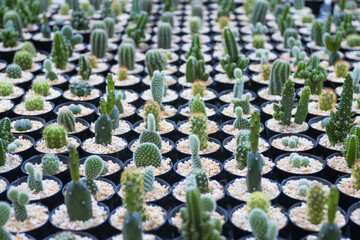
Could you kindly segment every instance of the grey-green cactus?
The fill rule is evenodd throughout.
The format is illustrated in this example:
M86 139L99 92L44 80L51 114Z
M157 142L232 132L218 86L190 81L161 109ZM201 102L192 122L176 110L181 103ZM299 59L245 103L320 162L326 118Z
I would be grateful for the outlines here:
M250 212L249 219L249 223L253 233L254 234L256 239L269 240L273 240L277 239L278 233L278 223L274 220L270 220L268 217L267 213L263 210L259 208L255 208Z
M326 48L327 52L329 56L329 65L332 66L340 59L340 56L339 51L342 39L342 37L341 33L337 32L334 36L332 36L328 33L325 33L323 36L323 41Z
M26 207L29 201L29 197L28 193L24 192L20 192L16 187L12 186L11 186L8 191L7 194L8 199L12 202L13 210L14 208L15 219L22 222L28 219L28 215Z
M257 0L254 5L251 16L251 20L250 20L252 24L256 24L258 22L265 24L265 18L269 5L267 1L261 0Z
M171 49L172 39L172 28L170 24L168 23L164 23L163 21L158 27L157 37L158 39L158 47L162 49Z
M31 129L32 129L32 122L28 119L18 119L20 120L16 121L14 127L16 131L27 131Z
M59 157L54 154L47 154L42 157L41 162L42 167L42 171L44 174L53 175L57 174L59 170L60 162Z
M165 109L162 103L162 100L165 94L165 85L164 81L165 77L165 72L163 71L161 72L157 70L155 70L151 78L150 88L153 100L157 101L160 105L162 111L165 110Z
M4 228L4 227L9 219L10 219L10 205L4 201L1 201L0 204L0 239L5 240L11 240L12 238L9 232L7 232Z
M118 54L118 61L120 66L125 66L128 70L132 71L135 67L135 48L133 44L129 43L123 43L119 45L117 56Z

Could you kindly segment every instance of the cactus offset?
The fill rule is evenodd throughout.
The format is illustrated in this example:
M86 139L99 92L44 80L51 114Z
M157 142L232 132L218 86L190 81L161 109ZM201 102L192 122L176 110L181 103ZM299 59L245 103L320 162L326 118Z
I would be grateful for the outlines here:
M200 149L203 150L207 148L208 139L207 128L207 122L208 120L206 115L201 112L196 112L192 113L189 120L190 122L190 132L198 136L200 141Z
M287 61L279 59L277 59L272 65L271 72L269 78L269 94L272 95L281 95L281 93L283 86L288 79L290 74L290 63Z
M298 34L297 29L291 28L289 28L285 30L283 35L284 41L284 46L285 48L289 48L292 46L289 46L289 41L287 41L291 38L295 39L293 41L297 40L298 38Z
M34 167L32 163L28 162L25 166L25 169L28 175L27 182L28 187L33 191L38 192L39 192L43 191L42 176L43 178L42 173L34 169Z
M159 149L155 144L147 142L148 143L143 143L138 146L135 150L133 155L133 159L135 163L136 167L146 167L151 165L155 167L159 167L160 166L162 161L162 157Z
M198 112L202 113L206 115L206 109L204 101L201 98L200 100L200 95L197 95L190 100L188 106L189 104L190 113L198 113Z
M147 125L146 123L147 128L145 130L144 128L142 132L140 135L139 140L140 144L147 142L149 142L155 144L158 148L160 151L162 147L162 141L160 136L155 130L155 119L153 114L151 113L149 113L147 117Z
M8 199L12 202L13 210L14 208L15 220L23 222L28 219L28 215L26 207L29 201L29 196L27 192L21 192L16 188L13 186L11 186L8 190L7 195Z
M350 47L356 47L360 46L360 35L356 34L351 34L347 36L346 39L346 44Z
M55 155L53 154L47 154L42 157L41 162L42 167L42 171L44 174L53 175L57 174L59 170L60 162L59 158Z

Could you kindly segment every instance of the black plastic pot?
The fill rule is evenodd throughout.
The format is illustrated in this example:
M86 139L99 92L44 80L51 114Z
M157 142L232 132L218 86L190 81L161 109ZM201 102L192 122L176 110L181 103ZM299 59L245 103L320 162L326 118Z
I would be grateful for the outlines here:
M233 156L234 152L233 152L229 150L224 146L226 146L228 142L232 141L235 137L236 136L232 136L225 138L223 142L222 141L223 150L222 154L222 158L226 158L225 159L229 158ZM268 144L268 148L261 152L262 151L258 151L265 156L269 157L271 158L270 154L271 154L270 148L271 149L269 142L266 139L262 138L260 138Z
M269 128L268 125L269 120L270 120L272 119L268 119L268 121L267 119L265 123L264 126L265 124L266 133L268 137L271 137L278 134L282 134L283 133L277 132ZM302 134L309 135L307 134L308 132L309 126L308 124L306 130L298 132L295 133L297 134Z
M143 118L140 114L140 110L144 109L143 108L143 106L142 106L136 110L136 115L133 121L131 122L134 122L142 120ZM173 115L168 117L164 116L163 119L171 120L175 122L178 122L178 112L177 112ZM177 109L175 108L171 106L171 108Z
M30 116L34 116L42 118L46 121L52 120L54 118L53 114L53 110L55 105L51 101L47 101L52 105L52 109L50 111L43 113L31 115L23 115L15 113L14 111L17 105L14 106L13 110L13 114L14 116L18 116L24 118Z
M37 143L42 140L44 139L42 138L41 138L35 142L34 147L36 154L47 154L44 152L40 152L36 147ZM79 144L78 149L77 147L78 151L79 151L80 148L79 148L81 145L82 143L80 139L75 136L69 135L68 136L68 137L72 137L72 138L76 139L76 140ZM68 152L67 148L64 152L58 153L54 153L57 155L59 154L68 155Z
M74 233L74 234L81 237L86 238L93 240L97 240L99 239L95 237L91 234L86 232L78 232ZM55 239L58 233L54 233L56 234L51 234L51 235L43 239L44 240L48 240Z
M89 133L90 129L89 131L90 124L85 120L81 118L75 118L75 122L78 122L85 126L85 129L79 132L74 132L68 133L79 138L80 139L86 139L88 137ZM47 125L52 123L56 123L58 121L55 119L50 121L45 125Z
M172 147L172 149L170 151L161 153L163 157L167 157L171 159L172 161L176 161L173 154L175 151L175 146L172 140L171 140L167 138L162 138L162 141L169 142L169 143ZM133 139L128 145L128 150L129 150L131 157L136 148L132 149L133 144L137 141L139 140L137 139Z
M272 154L272 155L276 157L276 156L287 153L295 152L302 153L317 154L316 149L317 151L317 142L309 136L301 134L278 134L271 137L270 136L269 142L271 146L270 152L271 150ZM295 151L295 148L294 151L289 151L277 148L272 145L273 140L277 139L278 138L286 137L288 136L295 136L305 138L313 143L313 147L307 150L299 151Z
M178 136L173 137L174 139L174 141L176 141L180 138L186 138L190 135L185 133L179 130L180 126L185 123L189 121L190 120L183 120L185 121L181 121L176 124L176 128L177 130ZM221 130L220 132L220 127L219 123L211 120L208 120L216 124L218 129L217 131L210 134L208 134L208 136L216 139L220 140L222 139ZM190 127L190 122L189 125ZM209 127L209 124L208 125Z
M15 139L17 139L21 136L24 139L29 140L32 144L32 146L26 149L21 151L16 151L15 149L15 153L23 157L24 158L25 158L32 155L35 152L34 149L35 140L31 137L27 135L23 134L14 134Z
M316 123L320 121L326 117L323 116L320 116L312 118L308 121L309 129L311 131L308 131L308 135L313 138L315 139L320 135L324 133L324 131L319 130L313 127L312 128L312 124Z
M341 180L345 178L351 178L351 176L352 175L348 174L337 179L335 183L336 186L339 191L340 201L339 199L339 204L342 208L347 209L353 204L359 201L360 199L353 196L347 194L343 192L339 189L338 185Z
M352 213L356 210L360 208L360 201L357 202L353 204L348 208L347 213L349 220L349 224L351 236L351 239L356 239L358 238L358 234L360 231L360 226L357 222L356 224L351 217Z
M94 121L95 119L95 113L96 109L95 105L92 104L87 102L66 102L61 104L60 104L54 108L53 113L54 113L56 117L58 113L58 109L64 106L68 106L72 104L79 105L77 104L81 105L80 104L87 108L93 109L93 112L88 115L83 116L81 117L90 123Z
M326 162L324 174L329 181L333 183L340 177L348 174L348 172L342 172L337 170L333 168L328 165L328 160L334 157L341 156L343 156L344 155L340 152L336 153L334 153L328 156L325 160Z
M101 157L105 155L113 156L114 157L119 158L123 156L127 156L129 154L127 149L128 145L127 141L125 139L121 138L125 143L125 147L124 148L119 150L115 152L109 153L105 153L103 154L86 151L83 147L83 143L87 140L86 139L81 143L80 147L84 154L84 156L95 155L97 155Z
M223 114L223 110L231 104L225 104L227 105L222 105L224 106L220 107L219 112L219 116L220 114L223 122L231 120L234 120L236 116L235 117L235 113L233 117ZM257 105L253 105L252 103L252 107L256 107L254 108L257 109L260 113L260 110L258 106Z
M229 103L231 102L226 102L221 99L221 96L228 94L233 92L233 89L228 89L223 91L218 94L219 106L224 105ZM257 101L257 97L256 93L250 90L246 89L243 90L243 95L248 94L246 93L250 93L251 94L250 103L256 103Z
M212 92L215 94L215 98L209 99L204 99L204 102L211 104L216 105L218 97L218 93L214 90L209 88L205 89ZM186 90L188 89L182 89L179 93L180 104L181 105L188 103L191 99L186 99L181 96L182 93Z
M9 181L4 177L0 176L0 181L4 181L6 185L4 190L0 192L0 199L6 199L6 196L7 188L9 185Z
M10 118L16 116L16 115L13 111L14 107L16 106L14 102L12 100L11 102L13 106L10 109L0 112L0 117L1 119L5 117L9 117Z
M42 131L46 123L46 121L42 118L33 116L30 116L26 117L15 117L10 120L13 122L14 122L18 120L23 119L35 120L41 122L43 125L44 126L36 130L23 132L23 133L28 135L33 138L36 139L40 138L42 134Z
M325 135L327 134L325 133L324 133L320 135L316 138L316 142L318 143L318 154L321 154L321 156L329 156L330 154L342 152L340 151L342 150L338 150L327 148L324 146L320 144L320 139Z

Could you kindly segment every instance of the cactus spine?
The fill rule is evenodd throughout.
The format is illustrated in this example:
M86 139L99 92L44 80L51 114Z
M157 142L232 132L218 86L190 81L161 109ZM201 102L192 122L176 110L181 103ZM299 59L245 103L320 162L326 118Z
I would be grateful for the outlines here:
M261 0L257 0L254 5L253 10L251 16L251 22L252 24L256 24L258 22L265 23L265 18L269 5L267 1Z
M234 158L236 159L237 163L237 167L240 169L244 169L247 165L247 159L248 155L250 152L251 151L250 146L249 136L250 134L249 130L240 130L240 131L236 136L236 149L234 153Z
M29 201L29 197L28 193L24 192L20 192L18 189L13 186L11 186L7 193L8 200L9 199L12 203L13 207L15 216L15 219L22 222L28 219L28 215L26 207L26 203L27 205Z
M119 46L118 53L118 57L119 65L121 66L125 66L128 70L132 71L135 67L135 49L133 44L127 43L123 43Z
M98 58L104 58L106 54L106 51L108 47L108 37L107 32L103 29L96 29L91 32L90 41L91 49L91 53L95 55Z
M272 66L270 75L269 80L269 94L272 95L281 95L282 88L284 84L289 77L290 73L290 64L289 62L285 60L277 59L273 64Z
M311 223L316 224L320 224L324 217L324 210L327 198L326 197L325 192L322 188L321 184L317 182L313 182L310 186L308 190L307 199L307 213L308 219Z
M25 169L28 175L27 183L29 188L34 191L36 192L40 192L43 190L42 179L42 175L40 171L35 170L33 164L28 162L25 166Z
M61 148L65 146L67 142L67 133L65 127L57 123L53 123L46 126L43 133L43 137L48 148Z
M171 49L172 37L172 28L170 24L168 23L161 23L158 28L158 34L157 32L158 42L158 47L162 49Z
M90 77L92 72L92 68L87 60L84 55L81 55L79 59L79 67L78 74L81 76L82 80L89 80Z

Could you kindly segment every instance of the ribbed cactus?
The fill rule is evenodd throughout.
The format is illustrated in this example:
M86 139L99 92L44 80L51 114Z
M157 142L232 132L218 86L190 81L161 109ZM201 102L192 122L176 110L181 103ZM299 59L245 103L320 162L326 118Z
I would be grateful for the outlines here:
M193 113L200 112L206 115L206 110L204 101L200 98L200 95L196 95L196 96L192 98L189 102L190 113L192 114Z
M260 191L262 190L261 183L261 175L263 164L263 160L261 155L258 151L258 142L260 127L260 115L258 111L255 111L252 116L251 119L250 142L251 152L248 154L247 159L247 164L248 170L246 178L247 190L251 193L255 191Z
M4 228L4 227L9 219L10 219L10 205L4 201L1 201L0 204L0 239L5 240L11 240L12 238L9 232L7 232Z
M235 1L233 0L225 0L223 1L219 1L218 3L218 7L217 11L218 15L218 18L222 16L226 16L229 17L231 11L232 12L235 8Z
M191 92L193 96L196 96L198 93L201 97L205 97L204 96L206 90L206 86L202 80L197 80L193 82L191 86Z
M191 46L188 53L187 51L186 55L185 53L185 58L187 59L191 56L195 57L195 59L199 60L203 60L204 58L201 48L200 38L198 34L194 34L192 37L192 41Z
M99 191L96 183L94 180L102 173L104 164L102 158L98 156L94 155L87 157L84 164L85 166L85 177L81 179L85 184L92 195L94 195Z
M149 166L142 171L142 172L144 184L144 192L146 193L152 190L153 189L153 185L155 180L154 172L153 171L153 167L151 166Z
M159 149L155 144L148 142L147 143L143 143L138 146L135 150L134 154L133 155L133 159L135 163L136 167L146 167L152 165L150 166L158 167L161 165L162 157Z
M6 153L7 147L4 140L0 139L0 166L4 166L6 163Z
M16 188L13 186L11 186L8 191L7 194L8 199L12 202L13 210L14 208L15 219L22 222L28 219L28 215L26 207L29 201L29 196L27 192L21 192Z
M338 60L340 61L335 62L334 69L335 74L337 78L345 78L348 73L349 73L350 65L347 61L343 60Z
M172 13L170 12L163 12L161 15L161 22L165 22L169 23L173 28L174 26L174 17Z
M16 64L9 64L6 69L6 73L8 77L13 79L20 78L21 78L22 74L22 72L20 71L22 71L20 66Z
M254 191L256 192L251 193L247 200L246 201L246 206L249 213L255 208L258 208L264 211L264 212L268 212L269 209L271 205L270 199L262 192L258 191Z
M124 189L124 196L122 200L125 207L128 212L140 212L142 220L146 220L145 210L144 203L144 186L143 177L141 173L137 169L133 168L126 168L123 172L121 176L121 185Z
M346 44L350 47L355 47L360 46L360 35L356 34L351 34L347 36L346 39Z
M52 64L51 60L47 59L46 59L43 64L46 71L45 76L45 78L50 80L52 81L58 79L58 77L56 73L54 71L53 73Z
M34 169L34 167L32 163L29 162L25 164L25 169L28 175L27 182L28 187L33 191L37 192L41 192L43 190L42 177L43 177L41 172Z
M197 34L199 34L202 24L201 26L202 21L200 17L196 16L192 16L189 20L189 28L192 35Z
M92 73L92 68L87 60L84 55L81 55L79 59L79 67L78 74L81 76L82 80L89 80L90 77Z
M180 1L176 0L164 0L163 3L164 1L163 11L166 11L173 12L177 10L178 2Z
M252 38L252 44L254 48L259 49L263 49L265 46L265 41L266 43L264 36L260 35L253 35Z
M203 210L200 191L194 186L189 186L186 192L186 207L182 208L181 211L182 224L180 230L179 230L184 240L190 240L199 239L203 240L207 239L220 240L225 240L225 237L221 236L221 222L217 219L212 220L210 217L211 212ZM194 178L190 176L189 178Z
M186 81L192 83L197 80L207 81L209 77L209 73L207 73L205 68L205 64L203 60L198 60L194 57L193 56L189 56L186 63L186 73L185 75Z
M355 67L352 72L352 76L353 84L354 93L360 93L360 66L355 66Z
M257 35L264 35L267 31L268 30L267 26L262 24L261 22L257 22L256 24L250 23L249 26L251 33L252 36Z
M277 239L278 233L278 223L274 220L270 220L266 212L259 208L255 208L250 212L249 219L249 223L253 233L254 234L256 239L267 240L273 240Z
M236 142L236 149L234 152L234 157L237 162L237 167L240 169L244 169L247 165L247 159L248 155L250 152L251 151L249 138L250 136L250 131L246 129L242 130L240 130L240 132L235 136Z
M118 54L117 52L119 64L120 66L124 66L129 70L133 70L135 67L135 46L129 43L121 43L118 49Z
M66 16L69 15L70 7L68 3L65 3L60 6L60 10L59 11L60 15ZM44 15L46 16L45 13ZM50 31L51 33L51 30Z
M147 101L144 106L144 122L147 123L147 116L151 113L152 113L155 119L155 121L156 131L160 131L161 113L161 108L160 104L156 101Z
M155 130L155 119L153 114L151 113L149 113L147 117L146 129L143 129L143 131L140 135L139 140L140 144L148 142L155 144L158 148L160 151L162 147L162 141L160 136Z
M305 86L309 86L311 91L311 94L315 94L319 95L321 93L323 86L323 84L327 77L327 71L320 65L320 61L318 56L314 54L309 58L309 59L307 63L306 63L302 61L298 64L298 67L295 73L294 72L294 77L297 78L303 79L305 80L304 84Z
M66 67L69 56L69 52L64 40L63 36L58 30L54 35L54 39L52 45L51 53L52 61L57 69L62 69L63 71Z
M203 150L207 148L208 139L207 130L207 121L208 121L207 117L204 113L200 112L194 112L196 113L192 113L189 120L190 122L190 132L193 134L197 135L200 141L200 149Z
M356 190L360 190L360 160L356 160L353 165L351 169L351 176L353 180L354 187Z
M51 123L53 124L48 124L44 129L43 133L43 137L48 148L61 148L67 145L67 132L65 127L56 123Z
M343 90L341 95L340 102L338 106L336 106L336 112L332 111L330 115L330 119L326 125L326 132L328 136L330 143L334 145L339 142L343 142L345 139L347 134L354 124L354 120L351 118L353 113L352 112L352 106L353 92L354 92L352 84L352 79L349 73L345 78L343 86Z
M18 131L27 131L31 129L32 129L32 124L30 120L28 119L20 119L18 120L17 120L14 126L15 130Z
M96 29L91 32L90 41L91 49L91 53L95 55L98 58L104 58L106 54L106 51L108 47L108 37L107 32L103 29Z
M75 45L81 43L83 39L83 38L81 34L76 34L72 33L74 32L73 28L69 25L66 25L61 28L61 34L63 35L64 41L67 47L68 51L68 55L69 57L72 56Z
M312 26L311 33L311 39L315 42L316 46L324 46L323 40L323 36L325 32L325 24L324 22L320 20L316 20L313 24Z
M11 121L8 117L4 117L0 122L0 139L3 141L4 145L4 149L6 149L9 144L15 141L15 138L11 132Z
M38 78L34 80L32 84L32 89L35 93L36 94L43 96L48 96L49 94L50 87L49 83L46 79L42 78Z
M344 38L351 34L356 34L356 28L352 23L352 14L348 13L346 13L343 20L337 28L337 32L341 33Z
M330 191L328 195L327 205L328 207L328 221L322 226L320 231L318 235L318 239L321 240L340 240L341 238L341 231L337 225L334 221L336 213L338 210L339 197L339 193L335 186L331 186Z
M68 185L66 190L65 199L65 203L67 210L68 216L71 221L86 221L93 217L92 210L91 195L88 189L84 183L80 181L79 164L79 156L76 148L73 144L69 144L68 146L70 161L69 163L70 173L72 181Z
M317 182L312 182L308 190L307 197L307 215L308 219L312 224L316 224L316 225L321 223L324 217L324 213L325 205L327 200L325 191L323 189L321 184Z
M59 170L60 162L59 158L55 155L53 154L47 154L42 157L41 162L42 167L42 171L44 174L53 175L57 174Z
M122 232L122 236L124 240L143 240L142 223L141 215L138 211L133 212L127 211L125 215L124 220Z
M252 24L256 24L257 22L261 22L263 25L265 22L265 18L269 5L267 1L261 0L257 0L254 5L252 12L250 21Z
M234 106L234 113L237 107L241 107L244 114L250 114L250 108L251 110L250 101L251 95L250 93L246 93L244 99L238 98L233 98L231 101Z
M152 1L150 0L139 0L139 7L141 11L145 11L146 12L150 15L152 10Z
M271 71L269 79L269 94L272 95L281 95L281 93L283 86L288 79L290 74L290 64L287 60L277 59L272 65Z
M172 28L170 24L168 23L161 23L158 27L157 37L158 39L158 47L162 49L171 49L172 37Z
M214 211L215 211L216 207L216 202L214 201L212 197L205 195L206 196L201 196L200 200L201 202L201 206L203 210L211 213Z
M165 95L164 90L165 90L164 81L165 75L164 71L161 72L157 70L155 70L151 78L150 88L153 100L158 102L160 104L161 110L165 110L163 105L162 102L163 96Z
M19 35L19 38L22 39L23 37L22 32L23 34L23 25L22 20L18 13L14 10L11 10L4 13L3 18L2 20L4 24L10 20L13 22L14 28Z
M80 31L81 30L88 30L89 28L89 19L87 14L84 10L80 9L79 10L75 10L72 12L71 19L71 26L75 29Z
M294 41L298 39L298 34L297 29L291 28L289 28L285 30L283 35L284 43L284 47L286 48L290 48L288 40L292 37L294 40Z
M283 87L283 90L281 94L281 99L279 103L280 104L275 103L273 104L274 112L273 116L275 120L278 120L281 125L287 125L287 126L291 124L291 118L292 114L291 114L293 107L294 109L295 91L295 87L294 89L295 84L290 80L292 79L288 79L285 83Z
M342 39L342 35L339 32L332 36L328 33L325 33L323 37L323 41L326 48L327 52L329 55L329 65L332 66L340 59L340 56L339 51Z
M32 57L30 53L24 50L20 50L16 52L12 62L20 66L23 71L28 70L32 68L33 60L32 62Z
M79 97L82 97L87 96L91 94L91 87L89 83L85 81L78 81L80 82L75 82L71 83L69 88L71 93Z
M1 80L0 85L0 96L7 96L11 95L14 91L14 85L12 83L8 82L2 82Z
M24 44L22 48L22 50L24 50L30 53L32 57L36 57L36 49L34 45L32 45L34 44L28 41L27 41L25 42L24 43Z
M337 99L336 93L335 93L333 89L327 88L329 89L324 89L321 93L319 97L319 101L318 101L320 109L326 111L332 110L335 106Z
M137 16L136 22L131 23L127 26L126 31L127 36L133 39L136 45L138 45L142 42L144 41L145 35L144 31L145 31L147 20L148 22L148 14L145 12L141 12L138 17Z
M71 110L65 109L66 110L62 110L58 115L57 119L57 123L64 126L68 132L73 132L76 130L75 127L75 118L73 113Z
M288 3L283 4L285 5L280 5L279 8L280 12L276 13L275 12L276 18L276 22L280 31L281 35L283 35L284 31L288 28L296 28L296 26L292 17L292 15L290 12L290 4ZM283 10L280 10L281 9Z
M25 106L26 110L30 111L41 110L42 110L44 105L44 101L42 97L39 95L34 94L27 96L25 99Z
M347 162L348 167L351 168L355 161L360 158L360 128L357 126L353 126L350 131L344 143L343 154L344 157Z
M156 49L151 49L146 52L145 61L146 68L149 75L152 76L155 70L163 71L166 68L167 62L165 55L160 51Z
M238 68L242 70L242 71L247 67L249 63L249 59L245 57L240 55L239 52L235 39L235 38L231 30L227 27L225 27L223 32L225 43L225 47L226 53L220 62L221 65L224 70L229 78L233 78L234 76L234 72L235 68Z

